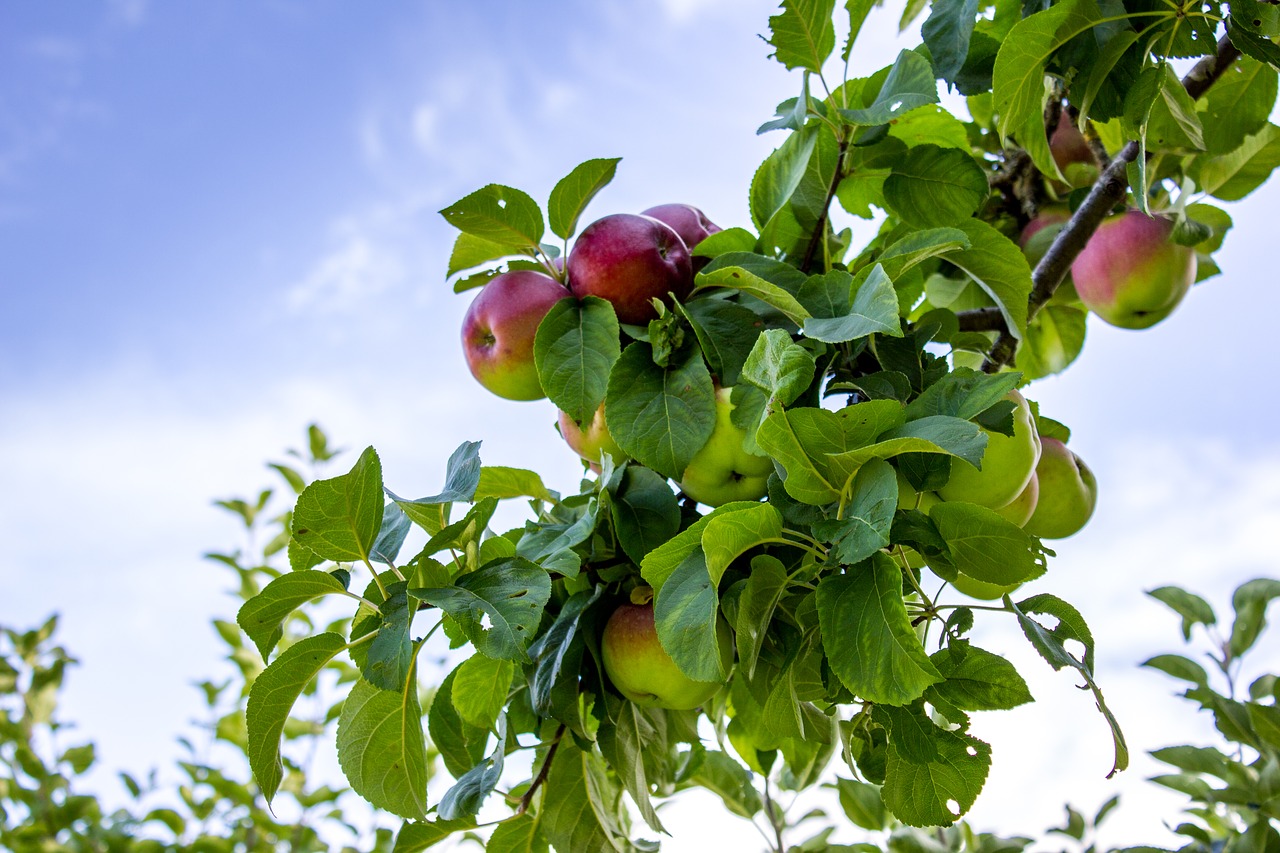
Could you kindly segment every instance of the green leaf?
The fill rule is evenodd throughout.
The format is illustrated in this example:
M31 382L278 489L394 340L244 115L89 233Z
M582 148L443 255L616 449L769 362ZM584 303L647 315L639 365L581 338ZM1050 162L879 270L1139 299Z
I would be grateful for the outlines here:
M534 356L541 385L551 402L580 424L589 422L604 399L610 370L620 355L619 326L612 304L597 297L589 296L580 301L568 298L554 304L538 327L534 344Z
M918 107L939 101L936 79L928 59L913 51L902 50L890 70L878 94L870 106L864 109L840 110L841 115L853 124L865 126L884 125Z
M493 729L500 713L506 703L515 671L514 664L508 660L497 660L477 653L461 663L454 672L455 677L452 687L452 702L463 722L480 729Z
M910 420L939 415L971 420L1005 398L1019 383L1018 373L987 374L968 368L958 367L928 388L906 407L906 416Z
M471 725L464 721L455 707L452 693L457 671L456 667L444 679L436 690L428 716L428 727L432 742L439 751L447 771L457 779L481 761L485 753L488 733L486 729Z
M819 73L824 63L835 48L835 36L833 20L834 0L783 0L781 14L769 17L771 37L768 41L775 49L775 58L790 70L800 68Z
M454 821L405 822L396 837L392 853L417 853L451 837L456 833L465 831L475 826L474 820L466 819Z
M828 461L830 475L842 484L842 491L848 491L848 481L867 462L873 459L887 459L909 453L926 453L951 455L974 463L982 457L986 444L986 437L975 423L958 418L943 416L931 416L912 421L902 426L885 431L875 443L854 450L829 454Z
M901 569L886 554L876 552L868 562L855 567L848 574L830 575L819 583L816 597L823 646L832 670L846 687L856 696L871 702L892 705L905 705L920 697L929 685L940 681L944 678L927 656L912 626L903 601Z
M484 801L495 789L501 778L506 751L507 729L506 716L498 717L497 730L497 741L494 751L483 761L463 774L445 794L438 805L438 812L443 819L450 820L475 816L480 810Z
M1014 360L1024 378L1029 381L1060 373L1073 363L1082 351L1085 339L1087 312L1073 306L1049 304L1043 307L1029 323L1025 337L1019 343Z
M543 836L539 821L527 812L505 820L496 827L485 846L486 853L547 853L549 848L546 840Z
M343 476L311 483L299 497L292 519L292 536L304 547L322 558L339 562L368 561L383 520L382 474L380 461L373 448L369 447L361 455L351 470Z
M858 285L852 300L845 312L838 316L825 317L815 316L804 321L802 331L805 336L828 343L839 343L851 341L877 333L898 337L902 336L898 313L898 298L892 282L881 265L876 264ZM846 289L855 279L842 271L836 270L827 274L826 278L837 278L847 282Z
M649 552L661 545L679 532L681 521L679 504L666 479L648 468L631 465L624 471L621 482L610 506L616 534L624 552L634 563L639 564Z
M1151 106L1144 139L1151 150L1204 150L1203 128L1192 101L1171 66L1165 66L1156 97Z
M690 347L679 357L673 357L666 369L654 365L650 344L637 341L626 347L609 375L605 414L608 428L620 448L630 456L665 476L678 480L688 464L710 437L715 421L714 387L705 364L695 348Z
M362 679L356 682L343 704L337 731L337 746L339 763L353 790L377 808L405 818L421 820L425 818L428 771L425 739L423 733L416 677L411 674L402 690L394 692L380 689Z
M1237 201L1247 196L1263 183L1280 164L1280 127L1269 123L1261 131L1246 138L1243 144L1234 151L1221 155L1202 155L1196 158L1189 167L1189 171L1203 190L1220 199L1228 201Z
M757 170L752 180L749 199L751 216L755 227L762 231L789 202L804 178L818 138L819 129L815 123L789 135L782 145L768 156Z
M971 736L941 729L914 710L889 708L883 712L892 722L882 797L887 807L899 820L910 826L949 826L972 806L986 779L990 767L991 749L989 745ZM913 750L907 747L906 739L913 736L924 741ZM953 801L959 810L952 809Z
M696 762L696 768L688 781L719 796L727 810L736 815L749 819L760 812L764 805L754 786L754 780L750 772L726 753L718 750L706 750Z
M545 523L536 526L522 536L517 546L517 553L526 560L540 564L544 570L557 572L568 577L576 576L579 570L580 557L571 550L589 539L596 527L599 519L599 500L591 497L575 521L558 524Z
M283 635L283 623L297 607L324 595L345 593L346 589L340 580L330 573L311 570L289 572L273 580L256 595L244 603L237 614L236 621L255 644L265 662Z
M1233 657L1239 657L1252 647L1266 625L1266 609L1270 602L1280 596L1280 581L1266 578L1259 578L1247 582L1238 587L1233 594L1232 603L1236 614L1234 620L1228 645L1228 650Z
M710 574L705 556L700 549L691 552L675 569L657 591L654 600L654 617L658 639L663 648L686 676L696 681L711 682L726 679L725 661L721 660L717 636L718 620L718 598L716 584Z
M968 151L928 144L913 147L895 164L883 187L885 200L893 212L910 225L922 228L958 226L975 212L990 193L986 174Z
M971 248L967 233L955 228L934 228L913 231L888 246L876 259L891 280L895 280L908 270L920 263L949 252Z
M1189 641L1192 627L1196 624L1212 625L1216 623L1216 617L1210 604L1199 596L1177 587L1166 586L1147 591L1146 594L1169 607L1182 617L1182 634Z
M785 567L777 558L767 555L760 555L752 558L750 571L738 604L735 632L739 666L746 672L748 678L753 677L757 661L775 611L789 584L788 574Z
M492 657L525 663L529 661L526 649L535 632L551 592L551 581L545 570L519 556L492 561L476 571L460 576L453 587L409 590L411 596L439 607L453 617L479 652Z
M1280 68L1280 49L1270 37L1255 31L1237 15L1233 13L1227 21L1227 34L1233 45L1246 55Z
M525 193L513 188L491 183L440 211L447 222L465 233L530 254L538 251L544 231L542 212L535 201Z
M832 544L828 558L843 565L851 565L861 562L889 544L890 532L898 501L897 477L889 463L874 459L861 467L852 479L848 490L849 500L840 518L813 524L813 533L819 538Z
M548 216L552 232L566 240L575 233L580 216L593 197L612 180L621 158L590 159L578 165L552 189L548 204Z
M411 520L395 502L384 504L382 520L377 538L370 550L371 559L389 566L393 566L401 548L412 526Z
M696 520L691 525L648 553L641 562L641 574L645 581L656 591L660 590L672 573L695 551L701 548L701 538L703 532L712 519L722 514L756 506L755 501L742 501L725 504Z
M401 691L412 670L414 653L410 630L412 621L417 609L417 602L412 600L403 592L396 592L380 605L382 623L370 645L366 661L361 670L366 680L383 690Z
M510 245L496 242L463 232L459 234L452 250L447 269L446 278L450 278L458 273L511 256L514 252Z
M711 373L717 377L721 385L731 387L738 383L742 367L752 349L756 338L751 331L763 329L764 322L754 311L736 302L719 298L699 298L679 307L695 333Z
M1277 97L1277 71L1267 64L1245 57L1231 64L1201 100L1202 107L1200 111L1206 151L1225 155L1243 144L1247 136L1258 133L1264 128Z
M1027 685L1014 666L1002 657L962 641L953 643L930 658L946 680L928 688L925 695L926 699L935 694L954 707L968 711L997 710L1009 709L1033 700Z
M614 805L617 797L616 787L607 776L603 761L597 753L580 751L571 740L562 739L548 772L541 816L541 825L546 836L557 851L614 851L628 853L630 846Z
M520 497L529 497L548 502L556 502L557 496L546 487L539 474L531 470L501 466L485 466L480 469L480 477L473 496L476 501L491 497L501 499Z
M1043 573L1045 559L1036 539L991 509L963 502L941 502L931 508L928 514L949 546L951 560L957 570L975 579L993 584L1006 585L1021 583Z
M541 716L554 718L585 737L585 732L579 706L579 674L585 646L581 630L584 626L583 613L599 599L604 587L597 584L590 593L584 591L574 594L563 606L553 622L530 647L529 652L535 666L529 681L529 698L535 712Z
M644 709L629 701L618 701L615 706L611 701L609 717L601 722L597 735L597 740L602 754L614 771L631 797L646 824L656 832L666 832L651 802L649 785L644 762L644 752L650 741L655 741L654 725L645 715Z
M993 91L996 111L999 116L999 132L1004 139L1014 135L1031 156L1037 168L1046 175L1061 180L1062 176L1051 155L1043 119L1046 65L1050 57L1066 42L1100 22L1101 15L1094 0L1065 0L1019 21L1004 39L996 58L993 73Z
M409 517L433 535L441 529L438 505L454 502L471 502L475 497L475 493L480 481L482 467L478 453L481 442L464 442L451 454L446 467L446 480L443 490L437 495L411 500L399 498L388 490L387 494L404 510Z
M1031 271L1025 256L1015 243L987 223L972 218L955 226L965 232L971 242L971 248L945 254L943 258L963 270L995 301L1013 335L1019 339L1025 334L1027 321L1027 304L1032 288Z
M764 390L771 402L779 406L791 405L812 383L817 364L813 356L807 349L793 342L789 333L781 329L770 329L757 336L752 348L743 365L741 379Z
M713 517L709 517L701 536L701 544L706 557L707 568L713 584L717 584L733 561L752 547L781 537L783 520L777 509L768 503L759 503L744 508L718 513Z
M1194 661L1180 655L1166 654L1151 657L1140 665L1155 669L1175 678L1193 683L1202 687L1208 687L1208 677L1203 667Z
M921 28L921 35L932 57L937 76L953 83L965 63L977 17L978 5L977 0L934 0L930 15Z
M326 632L307 637L288 648L258 675L251 686L246 710L247 740L246 752L251 768L266 801L270 804L283 778L283 768L280 757L280 738L295 702L304 689L338 652L345 648L347 642L341 635Z
M840 804L847 817L856 825L862 828L877 831L886 828L887 814L879 786L851 779L847 779L836 777L835 784Z

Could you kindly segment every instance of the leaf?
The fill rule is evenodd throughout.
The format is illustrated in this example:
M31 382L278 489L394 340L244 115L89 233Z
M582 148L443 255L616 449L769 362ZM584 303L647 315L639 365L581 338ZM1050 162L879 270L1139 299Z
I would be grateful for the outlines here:
M912 421L902 426L885 431L876 442L858 449L828 455L828 466L832 477L842 483L842 491L847 490L847 480L856 474L862 465L873 459L887 459L909 453L927 453L951 455L974 462L981 459L986 445L986 437L977 425L969 421L947 416L931 416Z
M402 690L412 670L414 651L410 630L413 617L416 613L417 601L411 601L404 592L396 592L380 605L382 623L370 645L366 662L361 668L365 679L382 690L397 691Z
M452 690L452 702L463 722L480 729L493 730L501 710L505 706L515 672L514 664L508 660L496 660L481 654L474 654L455 669Z
M935 70L939 77L953 83L965 63L976 21L978 6L977 0L934 0L930 15L921 28L921 35L932 56Z
M1238 587L1233 594L1232 604L1236 614L1227 648L1233 657L1239 657L1252 647L1266 625L1266 610L1271 601L1280 596L1280 581L1267 578L1259 578L1247 582Z
M343 704L337 731L337 746L339 763L353 790L377 808L405 818L421 820L425 818L428 771L425 739L423 734L416 676L412 672L403 689L395 692L382 690L362 679L355 683Z
M779 212L785 208L804 178L816 145L819 131L816 124L792 133L779 148L770 154L756 171L751 182L749 201L752 220L755 227L763 232Z
M410 501L398 497L388 490L387 495L392 498L411 519L432 534L440 530L437 505L454 502L471 502L475 497L475 493L480 481L482 467L478 453L481 442L464 442L451 454L446 467L446 481L443 489L439 494Z
M1200 112L1204 133L1205 149L1211 153L1227 154L1240 146L1249 135L1258 133L1264 128L1277 96L1277 71L1269 65L1246 57L1232 63L1201 100L1203 106Z
M656 832L666 832L650 800L650 790L644 762L644 753L649 741L654 739L653 725L645 716L641 707L629 701L621 701L601 723L596 737L602 754L630 795L645 823Z
M477 650L491 657L522 662L529 662L526 649L535 632L551 592L551 581L545 570L519 556L492 561L476 571L459 576L453 587L409 590L411 596L439 607L453 617Z
M428 727L432 742L439 751L447 771L457 779L481 761L487 744L487 730L467 723L462 718L454 705L452 691L457 672L455 667L444 679L436 690L428 716Z
M883 187L885 200L891 210L908 224L921 228L960 226L975 212L990 193L986 174L968 151L927 144L913 147L895 164Z
M555 502L558 496L546 487L539 474L531 470L501 466L485 466L480 469L480 477L473 497L476 501L491 497L501 499L520 497L529 497L548 502Z
M1274 67L1280 67L1280 49L1272 39L1253 30L1234 13L1227 20L1227 34L1232 44L1245 54L1260 61L1266 62Z
M583 615L600 597L604 586L596 586L590 594L585 591L576 593L564 604L554 621L530 647L529 652L534 662L534 669L529 681L529 698L535 712L544 717L552 717L562 722L572 730L585 734L579 708L579 673L585 645L580 629L584 627Z
M939 101L936 79L928 59L911 50L902 50L890 70L873 103L865 109L840 110L841 115L855 125L870 126L886 124L915 108Z
M1149 148L1155 150L1204 150L1203 129L1193 102L1170 65L1165 67L1156 98L1152 104L1146 129L1145 140Z
M459 234L454 244L447 267L446 280L458 273L511 256L514 252L511 245L492 241L463 232Z
M679 504L666 479L648 468L631 465L624 471L621 482L610 504L615 531L624 552L635 564L640 564L648 553L676 535L680 530L681 518Z
M746 673L748 678L753 677L758 657L778 603L786 592L789 584L788 574L782 563L775 557L760 554L752 559L750 572L738 602L735 634L739 665Z
M701 535L710 521L721 514L758 505L753 501L742 501L725 504L696 520L685 529L648 553L641 562L641 576L655 591L659 591L674 571L696 550L701 549Z
M851 565L861 562L889 544L891 528L898 502L898 483L893 469L887 462L872 460L861 467L852 479L848 491L848 502L839 518L814 524L813 531L818 538L831 543L829 559L843 565Z
M1029 323L1026 335L1019 343L1015 356L1015 362L1025 379L1030 381L1062 372L1081 354L1085 340L1087 311L1071 306L1050 304L1041 309Z
M930 416L941 415L970 420L1004 399L1019 383L1018 373L986 374L969 368L959 367L930 386L906 407L906 416L910 421Z
M421 822L405 822L396 837L392 853L417 853L449 838L456 833L473 828L475 824L474 820L465 819L454 821L446 821L442 820Z
M726 679L725 662L721 660L717 635L718 617L718 598L716 584L709 572L705 555L699 550L694 550L679 564L657 591L654 600L654 617L658 639L662 647L687 677L696 681L712 682Z
M247 740L246 752L251 768L266 801L270 804L283 778L283 768L280 757L280 738L295 702L304 689L338 652L347 645L342 635L326 632L302 639L288 648L258 675L251 686L246 710Z
M548 853L548 844L544 837L538 820L527 812L502 821L494 830L485 846L486 853Z
M759 813L763 808L763 803L754 786L754 781L751 773L726 753L719 750L706 750L702 755L701 760L696 762L696 767L688 782L704 788L720 797L725 807L732 813L748 819Z
M813 380L816 362L812 354L806 349L793 341L789 333L781 329L770 329L756 337L754 344L743 365L741 378L764 391L772 402L780 406L790 405L809 387Z
M958 571L977 580L998 585L1009 585L1023 582L1044 573L1044 557L1036 539L991 509L963 502L941 502L930 508L929 515L949 547L951 561Z
M835 48L835 35L833 22L834 0L783 0L781 14L769 17L771 37L768 41L775 49L774 57L789 70L800 68L819 73L825 61Z
M876 259L891 280L895 280L908 270L920 263L948 252L970 248L970 241L967 233L955 228L934 228L913 231L888 246Z
M347 592L342 582L330 573L311 570L301 570L285 574L273 580L257 594L243 604L237 614L236 621L257 647L264 661L268 660L271 652L283 635L283 623L296 608L321 596Z
M856 780L836 777L835 784L840 804L847 817L857 826L874 831L885 829L887 821L887 815L880 788L874 785Z
M542 213L536 202L523 191L497 184L489 184L440 211L447 222L465 233L530 254L539 250L544 228Z
M1245 139L1243 145L1231 152L1221 155L1202 155L1193 161L1189 170L1201 188L1217 198L1227 201L1237 201L1247 196L1263 183L1280 164L1280 129L1275 125L1268 123L1261 131Z
M839 343L856 340L877 333L898 337L903 335L899 322L897 294L892 283L881 265L876 264L858 286L852 301L847 310L839 316L825 317L814 316L804 321L802 331L805 336L828 343ZM839 277L852 283L853 278L839 270L827 273L827 277Z
M743 365L752 349L756 338L751 331L763 329L764 322L754 311L736 302L718 298L701 298L692 300L679 308L689 322L697 338L710 370L722 386L732 387L738 383Z
M299 497L292 517L292 534L299 544L322 558L339 562L368 561L383 520L382 478L380 461L373 448L369 446L361 455L351 470L343 476L311 483Z
M382 521L378 535L370 551L371 559L389 566L393 566L405 539L413 523L398 505L393 502L384 505Z
M528 561L538 563L547 571L554 571L567 576L576 576L579 570L580 557L571 550L589 539L596 528L599 518L599 500L591 497L575 521L560 524L544 523L525 533L517 545L517 553Z
M1012 334L1019 339L1025 334L1027 321L1027 304L1032 288L1031 271L1025 256L1015 243L988 224L972 218L955 226L965 232L971 242L971 248L945 254L943 258L963 270L996 302Z
M1216 623L1216 617L1210 604L1199 596L1177 587L1163 586L1146 592L1146 594L1167 606L1182 617L1182 634L1189 641L1192 627L1196 624L1212 625Z
M595 753L579 750L572 741L562 738L548 773L541 813L541 822L544 833L557 851L614 851L629 853L625 830L619 822L614 806L616 788L607 777L602 759Z
M541 385L551 402L580 424L589 422L605 398L609 372L620 355L619 324L612 305L604 299L589 295L580 301L568 298L554 304L538 327L534 343L534 356Z
M733 561L752 547L781 537L783 524L782 516L775 507L765 502L742 508L720 513L708 519L701 536L701 544L706 557L707 569L713 584L717 584Z
M1033 701L1026 683L1013 665L1003 657L963 642L953 643L930 658L946 680L927 688L926 699L935 694L960 710L972 711L1008 709Z
M1188 658L1178 655L1166 654L1151 657L1140 665L1155 669L1173 677L1196 684L1202 687L1208 687L1208 677L1203 667Z
M818 585L816 600L823 645L832 671L855 696L871 702L892 705L905 705L919 698L928 686L942 680L942 675L928 658L910 622L902 597L901 571L888 555L876 552L868 562L852 568L848 573L827 576Z
M507 724L505 715L498 717L497 730L497 743L491 755L461 776L442 798L437 811L444 820L455 820L466 817L474 817L480 810L485 799L495 790L503 772L507 735Z
M626 348L610 373L605 412L607 427L620 448L630 456L665 476L678 480L688 464L710 437L715 421L714 388L705 364L695 348L690 348L665 369L654 364L650 344L637 341Z
M990 768L991 750L989 745L969 735L942 730L923 717L916 717L917 711L889 708L882 713L893 721L890 737L882 796L887 807L899 820L910 826L949 826L972 806L982 788ZM928 758L904 748L904 731L909 725L913 734L927 739ZM953 811L952 802L959 808Z
M621 158L587 160L576 167L556 184L551 193L548 204L548 216L552 232L566 240L572 236L576 230L580 216L594 196L612 180Z

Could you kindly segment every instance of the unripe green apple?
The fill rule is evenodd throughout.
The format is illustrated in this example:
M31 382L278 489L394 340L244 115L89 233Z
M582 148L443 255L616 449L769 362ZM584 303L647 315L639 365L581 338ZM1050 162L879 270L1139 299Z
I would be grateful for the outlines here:
M713 430L706 443L691 460L677 483L683 492L698 502L713 507L734 501L757 501L766 494L768 477L774 471L771 457L753 455L745 450L746 433L732 423L731 414L734 407L731 401L731 387L720 387L716 393L716 418Z
M1072 265L1072 275L1078 295L1086 306L1109 324L1126 329L1142 329L1152 326L1172 313L1196 280L1197 264L1195 250L1172 242L1173 220L1163 217L1152 217L1132 210L1106 218Z
M1051 438L1043 438L1043 453L1037 468L1037 475L1040 485L1040 498L1034 513L1024 526L1026 531L1042 538L1058 539L1070 536L1082 529L1092 515L1096 504L1097 486L1094 475L1081 459L1062 442Z
M478 382L496 395L513 400L535 400L545 397L537 372L533 351L534 339L540 322L556 302L571 295L566 288L549 276L531 270L515 270L497 275L483 287L468 308L462 325L462 344L469 369Z
M1014 591L1019 588L1022 584L1001 585L978 580L962 573L958 573L951 583L956 590L969 597L981 600L994 600Z
M624 603L615 610L607 622L601 638L601 650L605 672L615 687L628 699L637 704L677 710L690 710L701 706L721 688L722 683L694 681L684 674L660 644L656 630L652 602L644 604ZM722 627L716 633L722 660L732 660L732 641L727 630Z
M603 402L595 412L590 422L584 426L580 425L565 412L559 410L557 423L561 435L572 450L589 462L598 464L601 460L601 453L606 453L619 463L628 457L615 442L605 423Z
M1040 493L1038 476L1034 471L1031 478L1020 495L1007 505L994 509L997 514L1020 527L1024 527L1036 509ZM1044 458L1044 451L1042 450L1041 462Z
M935 492L916 492L901 470L895 469L898 486L898 509L917 509L927 514L930 508L941 501Z
M937 492L944 501L964 501L995 509L1005 506L1016 499L1026 487L1034 473L1041 451L1040 438L1034 426L1029 405L1020 392L1013 390L1005 398L1014 402L1014 434L1009 436L983 429L987 436L988 443L981 461L981 470L960 459L953 459L950 481Z
M692 290L693 278L690 255L681 237L667 224L651 217L634 214L613 214L597 220L586 227L577 238L569 254L566 266L570 289L580 298L590 295L605 299L611 303L620 322L628 324L646 324L658 315L652 300L656 298L667 301L669 292L682 301Z

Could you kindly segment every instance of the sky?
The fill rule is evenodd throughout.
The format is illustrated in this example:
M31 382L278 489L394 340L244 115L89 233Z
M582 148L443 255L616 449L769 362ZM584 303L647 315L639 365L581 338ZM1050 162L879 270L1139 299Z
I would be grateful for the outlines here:
M402 495L435 491L450 451L464 440L482 440L485 463L534 467L560 492L574 492L581 467L556 435L550 402L512 403L489 395L467 375L457 336L469 297L453 295L443 276L454 233L435 212L490 181L518 186L544 201L558 178L589 157L623 157L616 180L595 200L586 218L676 201L697 204L720 226L749 225L745 191L754 168L783 137L753 132L799 85L759 39L775 4L756 0L604 0L526 4L489 0L358 5L334 0L160 4L137 0L82 4L18 1L0 8L0 159L0 542L0 624L26 627L60 611L63 642L81 659L65 694L65 714L97 742L103 767L137 770L170 764L201 699L191 684L217 671L220 646L207 622L234 614L228 576L200 555L240 545L234 520L211 503L275 485L263 463L302 443L306 424L318 421L341 447L379 449L389 487ZM1181 797L1155 794L1141 780L1158 767L1142 751L1179 741L1210 742L1205 722L1172 698L1176 685L1136 664L1179 643L1176 620L1141 592L1171 582L1200 591L1223 610L1237 582L1280 572L1273 533L1280 528L1280 451L1269 375L1271 318L1280 316L1271 247L1279 189L1265 188L1231 210L1237 222L1217 260L1226 273L1197 287L1171 319L1141 334L1090 323L1086 352L1067 374L1034 384L1027 395L1074 430L1072 446L1097 473L1101 492L1094 522L1058 546L1050 574L1034 586L1078 604L1097 635L1099 681L1129 734L1135 769L1108 783L1109 738L1087 695L1034 658L1016 632L991 627L983 641L1026 667L1037 705L976 718L977 733L995 744L995 769L970 818L977 828L1031 834L1060 819L1064 801L1092 808L1120 789L1131 813L1103 838L1110 843L1173 843L1159 821L1172 817ZM703 849L708 838L760 844L743 821L707 826L708 801L696 797L671 809L669 851ZM917 31L895 41L898 8L874 12L855 51L853 74L868 75L918 39Z

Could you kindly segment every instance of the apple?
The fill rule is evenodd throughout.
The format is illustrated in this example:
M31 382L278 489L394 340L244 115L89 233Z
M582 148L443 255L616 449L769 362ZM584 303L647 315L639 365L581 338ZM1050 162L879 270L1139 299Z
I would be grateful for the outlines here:
M933 492L921 492L917 493L903 473L895 468L898 486L898 508L903 510L912 509L917 509L927 514L930 508L941 501L937 494Z
M958 573L951 583L956 590L969 597L981 600L994 600L1014 591L1020 587L1021 583L1009 585L1001 585L983 581L976 579L962 573Z
M548 275L531 270L514 270L497 275L483 287L467 309L462 326L462 345L469 369L479 383L498 396L513 400L533 400L545 397L537 373L533 352L534 340L538 325L555 303L571 295L565 287Z
M693 285L691 259L685 243L669 225L651 217L633 214L613 214L597 220L586 227L577 238L568 256L567 269L570 288L577 297L596 296L611 302L621 323L644 325L658 315L652 300L656 298L666 300L669 292L682 301L691 292Z
M1042 437L1043 451L1036 473L1040 484L1040 498L1035 510L1023 528L1028 532L1043 538L1058 539L1070 536L1082 529L1093 513L1096 504L1097 488L1095 476L1084 462L1060 440Z
M1100 167L1096 154L1081 131L1064 110L1049 141L1051 155L1070 186L1077 188L1090 185L1099 177Z
M642 215L651 217L663 222L675 230L690 251L700 242L708 236L722 230L719 226L711 222L700 209L688 204L673 203L655 206L642 211ZM695 274L710 261L708 257L692 257L692 269Z
M722 683L694 681L684 674L660 644L656 630L652 602L644 604L624 603L611 614L602 633L601 650L605 672L615 687L628 699L637 704L677 710L692 710L706 702L722 687ZM724 660L732 660L732 643L728 630L717 631L720 654Z
M598 464L601 460L601 454L606 453L619 463L628 456L617 445L607 427L604 416L604 403L595 412L590 422L584 426L579 424L564 411L559 411L557 423L560 433L570 448L589 463Z
M714 507L733 501L757 501L766 494L768 477L774 470L771 457L753 455L745 449L746 433L732 423L731 414L733 407L730 387L719 387L716 393L716 421L712 432L706 443L689 462L678 483L681 490L699 503Z
M1031 479L1020 495L1007 505L994 509L997 514L1020 527L1024 527L1034 512L1038 503L1040 491L1038 475L1033 471ZM1041 462L1044 458L1042 450Z
M964 460L953 459L951 476L947 484L938 490L939 497L946 501L964 501L995 509L1013 502L1026 488L1035 470L1041 451L1040 438L1034 426L1030 408L1026 400L1017 390L1010 392L1005 398L1014 402L1014 434L1009 436L983 429L989 439L979 469Z
M1141 329L1154 325L1169 315L1184 297L1196 279L1197 265L1195 250L1172 242L1173 220L1163 217L1153 217L1132 210L1106 218L1073 263L1071 270L1077 293L1086 306L1109 324L1122 328Z

